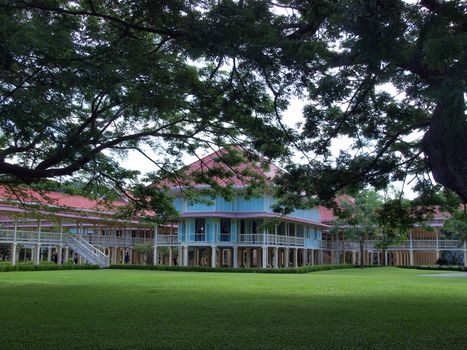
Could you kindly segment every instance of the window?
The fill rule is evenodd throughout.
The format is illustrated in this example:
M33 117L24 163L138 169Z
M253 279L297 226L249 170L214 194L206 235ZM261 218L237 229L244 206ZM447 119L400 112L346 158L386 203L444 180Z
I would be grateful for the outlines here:
M195 221L195 232L198 233L205 233L205 219L203 218L197 218Z
M221 219L220 224L220 233L223 234L230 234L231 230L231 219Z
M295 236L295 224L289 223L289 236Z
M241 220L240 223L240 232L241 234L245 234L246 233L245 230L245 220Z

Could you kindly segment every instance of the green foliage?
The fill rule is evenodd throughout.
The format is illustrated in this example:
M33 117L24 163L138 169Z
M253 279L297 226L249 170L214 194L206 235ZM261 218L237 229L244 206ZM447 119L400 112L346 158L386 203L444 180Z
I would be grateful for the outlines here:
M287 274L306 273L331 270L354 268L355 266L346 264L336 265L338 264L328 265L322 265L306 266L294 268L280 268L276 269L254 268L238 268L220 267L212 268L214 267L193 266L185 267L187 266L149 265L127 265L112 265L108 268L113 269L140 270L174 271L210 272L220 272L243 273L258 273L281 274Z
M137 203L120 214L129 216L150 211L158 213L156 220L163 221L175 214L166 191L149 190L145 186L168 176L181 166L181 158L186 155L196 156L202 149L214 150L228 145L241 143L243 147L257 150L267 157L284 157L288 152L285 143L286 134L275 120L275 111L286 108L284 104L274 105L266 89L266 84L255 72L251 65L235 57L241 43L239 32L265 35L275 39L279 32L268 20L273 19L265 4L253 2L243 9L234 3L181 2L168 0L156 3L124 1L80 2L57 1L23 2L1 2L0 7L0 62L2 69L0 80L1 97L0 102L0 182L12 184L36 184L38 188L59 190L75 193L83 188L90 194L99 197L126 196ZM142 178L138 172L125 169L119 164L131 151L141 153L154 164L155 173ZM191 180L213 185L212 178L227 178L233 173L212 169L203 174L190 174ZM232 152L223 156L232 163L239 162L239 157ZM252 187L261 185L261 179L253 177L248 183ZM235 23L222 20L234 13L239 16ZM227 198L232 197L232 188L226 188L220 193ZM61 182L64 176L67 187L46 180L56 178ZM264 17L258 24L254 18Z
M467 213L465 209L463 211L459 210L456 212L444 222L444 230L449 234L450 234L464 242L467 241Z
M70 270L82 270L97 269L101 268L97 265L85 264L65 264L61 265L55 264L42 264L38 265L28 264L19 264L15 265L7 264L0 264L0 272L4 272L27 271L47 271Z

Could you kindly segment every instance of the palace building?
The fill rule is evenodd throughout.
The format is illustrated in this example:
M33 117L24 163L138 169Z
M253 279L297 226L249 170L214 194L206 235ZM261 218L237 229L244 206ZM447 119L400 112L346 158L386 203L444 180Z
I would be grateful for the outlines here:
M331 234L329 229L335 219L331 210L321 207L305 210L297 210L287 215L278 215L271 208L275 201L271 187L266 186L258 196L248 196L247 189L248 183L243 176L235 175L227 180L218 178L219 182L231 186L235 192L235 197L229 201L220 196L193 203L183 197L183 188L177 185L171 186L174 204L180 216L167 225L155 225L136 217L124 220L117 215L118 208L128 203L121 201L98 201L79 196L73 196L51 192L44 193L30 190L16 192L0 187L0 244L9 249L3 249L3 258L15 264L19 261L29 260L36 264L46 261L53 261L59 264L85 262L106 267L112 264L133 264L148 263L147 254L141 247L152 247L150 263L188 266L282 268L319 264L359 264L360 243L346 240L343 233ZM366 240L364 248L364 262L368 265L434 265L444 252L455 253L467 267L467 246L459 241L447 239L441 230L446 216L439 212L428 225L433 228L429 231L418 227L413 230L406 241L390 247L383 253L377 246L377 240ZM267 170L257 162L249 161L237 167L238 174L247 169L260 175L272 187L272 179L281 170L272 163ZM224 149L196 161L186 168L187 173L224 166L220 160ZM208 185L198 184L194 188L203 189Z

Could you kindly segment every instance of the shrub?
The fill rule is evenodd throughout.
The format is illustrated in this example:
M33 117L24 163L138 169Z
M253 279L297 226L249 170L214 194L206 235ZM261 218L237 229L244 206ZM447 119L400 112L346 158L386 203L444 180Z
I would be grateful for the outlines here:
M306 273L320 271L351 268L357 267L353 265L343 265L322 265L306 266L295 268L281 268L277 269L269 268L242 268L220 267L215 268L211 267L198 266L198 267L193 266L185 267L187 266L148 265L112 265L108 268L113 269L144 270L173 271L182 271L205 272L219 272L242 273L286 273L290 274L297 273Z
M443 271L467 271L467 268L462 266L443 266L439 265L441 266L398 266L399 268L412 269L424 270Z
M97 265L86 264L76 265L66 264L62 265L50 264L37 265L27 264L18 264L14 266L10 264L11 265L0 265L0 272L24 271L42 271L65 270L73 270L96 269L101 268Z

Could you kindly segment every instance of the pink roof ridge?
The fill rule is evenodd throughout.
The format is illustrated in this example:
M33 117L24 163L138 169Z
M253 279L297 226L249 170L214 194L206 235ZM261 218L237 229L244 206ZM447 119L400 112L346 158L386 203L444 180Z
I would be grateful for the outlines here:
M220 160L217 158L221 157L228 152L228 148L222 148L211 153L182 168L188 176L193 172L198 171L214 169L229 170L233 171L234 175L228 178L222 178L216 177L212 178L220 185L225 186L245 187L252 177L244 176L240 174L247 169L251 170L264 178L267 184L272 184L272 181L275 176L283 171L278 166L267 160L263 159L268 165L269 169L265 170L261 165L256 162L251 161L247 161L231 168ZM179 187L180 184L162 180L161 183L170 187ZM202 186L207 184L201 184L190 181L184 181L183 184L194 186ZM233 146L233 148L243 153L244 157L247 158L246 151L238 146Z

